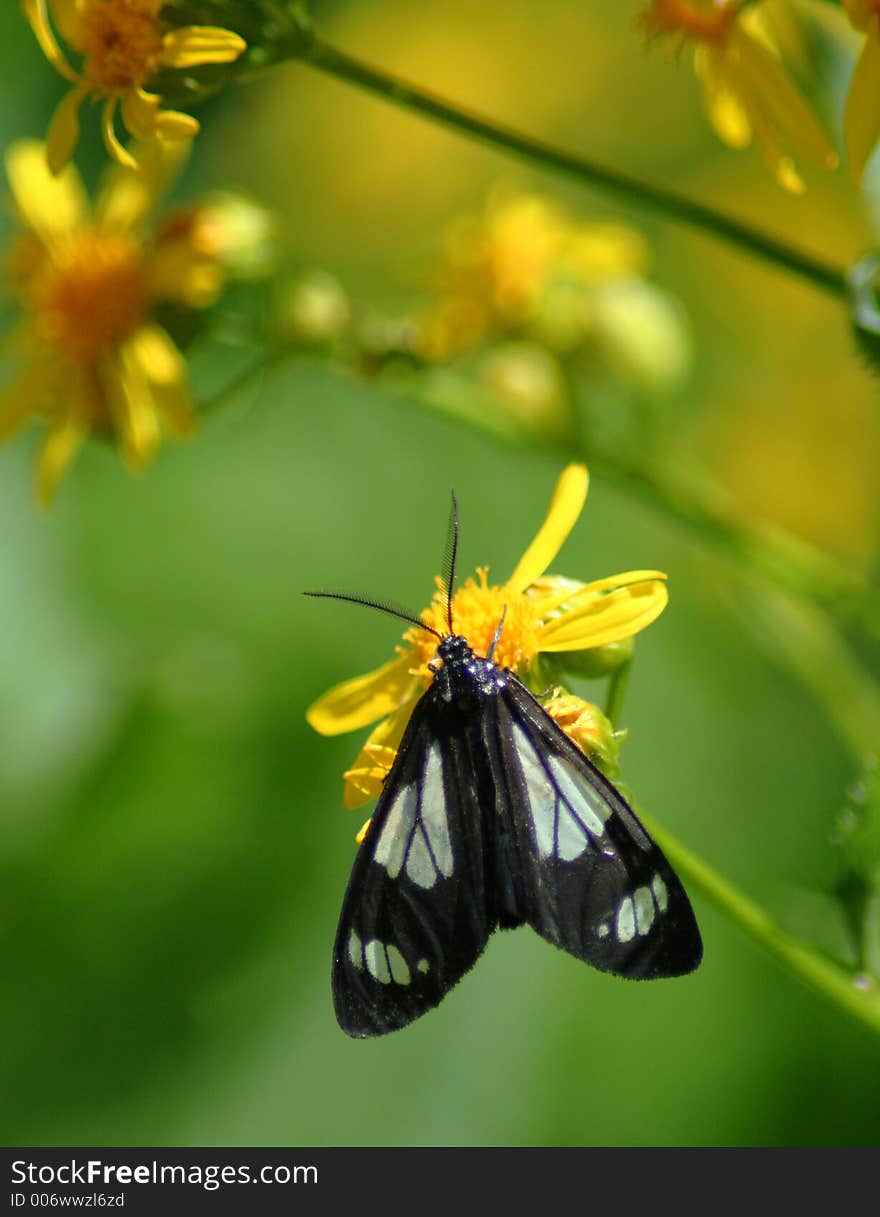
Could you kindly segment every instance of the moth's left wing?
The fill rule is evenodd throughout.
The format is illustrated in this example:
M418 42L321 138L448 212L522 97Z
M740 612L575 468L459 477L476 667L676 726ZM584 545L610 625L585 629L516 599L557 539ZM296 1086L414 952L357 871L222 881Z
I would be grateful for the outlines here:
M497 801L500 889L507 892L507 924L526 921L543 937L601 970L636 979L679 975L692 971L702 959L702 943L690 902L676 874L621 795L560 729L523 685L512 675L490 722L495 734L487 743Z
M335 1010L342 1029L355 1038L380 1035L403 1027L433 1007L476 961L497 921L485 819L480 813L465 723L457 716L444 713L432 688L417 703L355 862L341 912L334 952L332 983Z

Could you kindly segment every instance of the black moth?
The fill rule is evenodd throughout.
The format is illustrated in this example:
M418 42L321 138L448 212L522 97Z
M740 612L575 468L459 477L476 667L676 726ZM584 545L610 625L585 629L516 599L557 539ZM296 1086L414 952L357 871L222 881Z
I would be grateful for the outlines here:
M339 921L333 957L332 986L336 1016L343 1031L359 1039L400 1029L436 1005L475 963L493 930L528 923L545 939L598 969L632 979L670 977L692 972L702 959L702 942L691 905L679 879L621 795L557 725L514 673L491 660L503 627L503 617L486 657L477 656L453 627L452 604L458 531L454 495L446 567L448 634L442 635L397 606L340 592L306 593L366 604L437 634L432 684L416 704L352 870Z

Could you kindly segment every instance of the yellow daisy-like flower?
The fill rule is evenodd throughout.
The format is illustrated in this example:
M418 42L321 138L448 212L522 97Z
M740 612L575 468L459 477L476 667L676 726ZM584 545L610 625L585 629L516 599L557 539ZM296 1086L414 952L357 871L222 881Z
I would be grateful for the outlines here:
M659 616L668 600L663 574L656 571L631 571L586 584L544 575L579 517L587 495L588 475L584 465L570 465L559 478L545 521L509 579L501 586L490 585L484 567L455 591L452 608L455 631L464 636L477 654L485 655L505 609L504 628L493 658L499 665L525 674L542 654L580 651L615 643L642 630ZM379 794L416 701L433 680L429 666L437 650L436 636L415 626L405 633L396 658L373 672L338 685L319 698L306 713L310 725L321 734L334 735L360 729L381 719L351 768L345 773L344 806L354 809ZM420 619L441 634L447 632L447 601L441 580L437 592ZM561 725L573 722L580 732L584 721L561 713Z
M233 62L247 47L237 33L218 27L193 25L170 29L161 17L164 0L48 0L54 22L66 42L83 59L79 72L72 67L56 40L45 0L21 0L24 13L49 61L73 86L58 107L50 123L47 141L47 157L52 172L58 174L73 154L79 133L78 111L84 99L103 99L102 128L106 148L114 160L134 168L136 161L120 142L115 132L115 113L120 106L125 127L137 139L181 140L192 136L200 129L197 120L184 113L161 109L161 97L144 89L145 83L162 69L190 69L204 64Z
M194 424L184 359L166 331L154 320L154 307L163 300L194 307L212 302L221 286L213 253L198 244L199 227L188 212L184 226L171 221L154 237L147 230L147 217L157 197L179 167L188 144L156 142L142 152L142 172L112 167L92 208L72 165L55 177L48 172L44 145L38 141L20 141L6 151L6 169L20 224L6 259L7 284L25 313L10 342L21 360L16 376L0 393L0 440L33 415L45 417L49 430L38 465L38 496L46 503L84 439L92 431L114 437L129 467L142 469L154 454L163 426L179 435L189 434Z
M782 187L793 193L803 193L805 186L795 166L794 156L832 170L839 160L815 117L784 69L771 44L759 9L746 8L740 0L651 0L639 21L650 37L668 35L694 44L694 66L702 85L706 111L718 136L731 148L746 148L754 135L764 160Z
M578 223L550 200L536 195L511 195L494 191L482 216L464 218L453 227L446 242L438 275L440 302L425 324L429 357L440 358L473 344L494 333L519 333L533 320L548 290L558 283L591 287L642 273L647 267L648 253L643 237L628 227L614 222Z
M849 171L854 185L858 187L869 159L880 139L880 0L843 0L843 4L852 24L867 35L853 74L847 96L844 121L844 131Z

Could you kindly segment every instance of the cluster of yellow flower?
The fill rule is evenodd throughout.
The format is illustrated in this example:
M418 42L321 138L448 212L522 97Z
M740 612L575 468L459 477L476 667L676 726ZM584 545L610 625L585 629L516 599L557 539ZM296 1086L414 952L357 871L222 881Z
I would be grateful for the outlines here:
M155 315L164 302L202 309L217 299L227 270L223 208L211 204L172 213L160 226L150 227L151 212L184 160L198 123L188 115L162 109L159 96L143 87L160 69L232 61L245 50L245 42L232 31L204 26L168 27L161 0L51 0L54 29L44 0L22 0L23 9L47 58L73 84L50 123L46 144L21 140L6 151L6 169L20 227L7 261L7 280L25 318L13 336L21 367L0 395L0 439L32 415L44 416L49 430L38 467L38 490L42 501L49 501L64 471L89 431L113 437L129 466L142 468L153 455L163 429L184 436L194 425L184 358ZM78 109L86 98L103 101L102 135L114 162L92 206L70 160L78 138ZM120 141L113 123L118 108L136 143L127 149ZM55 27L82 62L73 68L55 38Z
M694 67L702 85L706 110L719 137L732 148L745 148L753 137L778 182L788 190L800 194L805 186L796 166L796 157L830 169L836 167L839 158L803 96L786 71L778 50L772 3L752 0L649 0L639 22L651 38L664 35L694 46ZM851 79L844 114L844 135L848 167L852 181L857 187L880 137L880 0L841 0L850 24L865 38Z

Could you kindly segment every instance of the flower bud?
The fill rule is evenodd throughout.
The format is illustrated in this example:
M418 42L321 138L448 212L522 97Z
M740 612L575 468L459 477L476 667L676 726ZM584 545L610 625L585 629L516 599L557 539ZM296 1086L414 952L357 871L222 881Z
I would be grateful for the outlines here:
M510 413L523 430L552 438L565 435L569 425L569 405L562 377L556 360L543 348L527 342L510 342L491 350L481 362L479 373L482 384L491 391L505 410Z
M598 290L594 302L593 323L596 340L610 368L623 380L651 394L671 393L682 384L691 366L692 348L685 315L678 301L655 285L638 278L628 278L609 283Z
M586 756L609 777L616 777L618 773L618 755L621 736L615 734L611 723L598 707L572 694L555 691L554 696L544 704L544 709Z
M340 283L326 271L314 270L305 273L282 288L276 307L276 325L282 341L307 347L323 347L331 344L342 335L349 321L350 309L348 297Z

